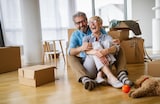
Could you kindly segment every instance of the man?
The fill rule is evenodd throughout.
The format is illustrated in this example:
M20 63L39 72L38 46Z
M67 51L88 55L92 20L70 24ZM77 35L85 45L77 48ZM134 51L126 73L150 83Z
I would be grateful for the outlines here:
M77 12L74 16L73 14L73 20L77 29L78 30L74 31L70 39L70 42L68 50L69 55L68 59L69 65L70 63L71 68L76 75L79 82L82 82L85 88L85 89L89 90L93 90L96 86L96 81L92 79L92 76L89 76L89 74L85 69L82 64L84 59L85 55L84 51L90 49L89 45L87 43L83 44L82 45L82 40L84 36L91 35L92 32L91 31L88 25L87 17L85 13L81 12ZM126 61L122 51L120 50L118 55L116 57L117 60L115 64L117 71L117 76L118 80L119 80L124 84L132 85L132 83L128 78L127 76L128 74L125 67L126 63ZM106 53L112 53L116 52L116 47L111 47L107 49L102 51L101 53L103 54ZM106 34L106 31L102 29L101 32L104 34ZM79 55L79 57L76 56Z

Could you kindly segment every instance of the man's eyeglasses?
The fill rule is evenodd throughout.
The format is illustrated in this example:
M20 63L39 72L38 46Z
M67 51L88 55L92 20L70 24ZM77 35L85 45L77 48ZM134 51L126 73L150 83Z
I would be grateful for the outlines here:
M81 20L83 21L75 22L76 25L80 25L80 23L85 23L87 21L85 20Z

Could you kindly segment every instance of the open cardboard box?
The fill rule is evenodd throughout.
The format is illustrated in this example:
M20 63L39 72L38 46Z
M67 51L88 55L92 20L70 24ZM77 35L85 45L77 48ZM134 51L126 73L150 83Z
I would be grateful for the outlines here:
M22 68L19 68L18 71L19 83L21 83L21 84L35 87L51 82L55 81L55 77L54 72L55 67L54 66L44 65L37 65L33 66L26 67Z
M112 30L108 31L108 34L114 39L119 39L120 41L129 39L129 29L125 29L123 30Z
M130 20L126 20L124 21L119 21L119 23L115 26L110 28L110 30L121 30L128 29L132 31L135 35L141 35L141 30L139 25L140 24L136 22L138 21Z

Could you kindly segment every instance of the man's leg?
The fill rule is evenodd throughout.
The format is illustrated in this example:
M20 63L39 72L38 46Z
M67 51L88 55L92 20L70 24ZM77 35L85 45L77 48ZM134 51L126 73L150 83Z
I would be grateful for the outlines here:
M88 76L86 71L82 64L82 62L81 58L74 56L68 56L68 62L73 72L76 76L76 78L78 82L82 82L84 85L85 89L89 90L93 90L96 86L96 82L93 80Z
M126 66L126 60L125 55L122 49L121 47L118 53L118 55L116 55L116 59L115 66L117 70L117 76L118 80L119 80L124 84L126 84L132 86L133 84L133 82L128 79L128 74Z

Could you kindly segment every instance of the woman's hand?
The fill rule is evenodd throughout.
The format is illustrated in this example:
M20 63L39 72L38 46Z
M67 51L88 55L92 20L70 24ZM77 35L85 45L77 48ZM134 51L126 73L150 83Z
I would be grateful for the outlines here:
M109 63L106 57L104 56L102 57L100 57L100 61L105 65L109 65Z
M106 56L108 53L108 49L102 49L100 50L99 50L102 55L102 56Z
M103 55L100 50L95 50L95 55L100 58L100 57L104 56Z
M104 57L106 56L101 53L102 50L95 50L95 54L100 60L104 65L108 65L109 63L106 57Z

